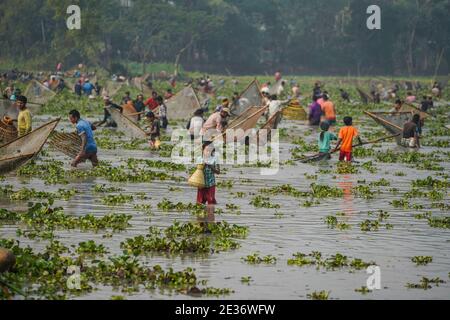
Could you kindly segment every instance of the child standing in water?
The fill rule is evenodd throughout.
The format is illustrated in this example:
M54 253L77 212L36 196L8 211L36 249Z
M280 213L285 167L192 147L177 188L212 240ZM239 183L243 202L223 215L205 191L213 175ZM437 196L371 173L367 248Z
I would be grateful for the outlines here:
M198 189L197 198L197 204L207 204L207 210L208 220L213 220L214 214L214 207L217 203L215 196L216 190L216 182L215 175L220 173L220 168L217 163L217 159L215 155L215 151L213 146L211 142L205 142L203 145L203 156L201 162L204 166L205 187L201 189Z
M320 126L321 130L318 140L319 150L320 154L325 156L326 160L331 158L330 152L331 148L331 141L336 141L339 139L338 138L334 133L330 132L329 133L330 125L328 122L322 122Z
M160 140L160 123L158 119L157 120L153 112L148 112L146 115L146 119L148 123L147 131L146 131L148 136L149 134L150 138L150 147L153 149L159 149L161 143Z
M363 143L362 142L359 136L358 130L352 126L353 122L351 117L345 117L344 122L345 126L340 129L338 142L336 148L333 150L336 151L340 148L340 152L339 161L343 161L352 162L352 156L353 140L358 137L359 143Z

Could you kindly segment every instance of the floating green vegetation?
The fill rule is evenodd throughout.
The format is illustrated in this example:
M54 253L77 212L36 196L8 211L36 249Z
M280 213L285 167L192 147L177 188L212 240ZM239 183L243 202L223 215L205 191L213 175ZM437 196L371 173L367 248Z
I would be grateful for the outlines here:
M266 255L268 256L261 257L259 253L255 253L242 258L241 258L243 261L249 264L255 265L258 264L276 264L277 260L277 258L271 255Z
M449 148L450 146L450 144L449 140L437 139L425 139L425 141L421 141L421 145L426 146L442 148Z
M336 173L339 174L358 174L359 172L358 168L351 163L349 162L338 162L337 167Z
M372 199L376 196L375 195L380 193L380 191L373 191L369 186L365 185L358 185L352 189L352 193L358 197L366 199Z
M328 228L333 229L337 229L342 231L351 229L351 226L348 224L341 222L338 221L337 217L333 216L328 216L324 218L325 223L328 225Z
M307 298L311 300L328 300L330 295L330 291L320 291L318 292L316 291L311 294L307 294Z
M253 281L251 276L244 276L242 277L241 278L241 282L245 284L249 285L251 284L249 283Z
M335 187L331 187L326 185L319 185L315 183L311 184L312 193L313 197L320 198L338 198L343 197L344 192L342 191L344 190Z
M305 178L309 180L317 180L319 176L316 174L310 175L306 173L305 174Z
M373 157L375 154L375 149L371 148L355 148L353 151L353 155L358 158L366 158Z
M414 215L414 218L419 220L428 219L432 217L432 213L430 212L425 212L427 213L418 214Z
M150 204L136 204L135 206L134 204L134 209L138 211L148 215L152 215L153 214L152 209L152 205Z
M443 218L438 217L434 217L428 218L428 222L429 226L435 228L439 228L450 229L450 216L446 217L441 217Z
M162 201L157 204L158 209L159 209L164 212L188 212L194 215L199 216L203 216L206 214L205 211L205 206L201 204L194 204L190 203L186 204L180 202L176 203L171 202L171 201L166 198L165 197Z
M417 265L417 266L422 265L427 265L433 261L433 258L430 256L416 256L412 258L411 257L411 261Z
M110 206L115 206L135 201L132 195L126 195L120 194L118 195L108 195L102 199L102 202L107 205Z
M0 209L0 221L4 220L21 222L32 228L36 231L52 231L56 229L72 229L91 230L95 231L107 229L111 229L114 231L119 231L124 230L128 227L131 216L122 214L109 214L99 218L89 214L81 217L76 217L65 214L62 208L51 208L53 202L49 200L49 203L43 203L31 204L27 212L23 213L17 213L8 211L4 209Z
M432 201L443 200L444 198L444 193L439 192L438 190L434 189L430 191L424 191L414 188L404 194L404 198L407 199L419 198L420 197L427 198Z
M412 289L420 289L427 290L432 289L432 286L430 285L434 284L437 287L439 287L440 283L441 284L447 283L439 278L440 277L430 279L425 277L422 277L419 284L407 283L406 286L407 288Z
M292 141L292 144L299 146L291 150L292 155L295 157L300 153L317 152L315 153L319 152L318 145L315 143L307 143L303 138L299 137Z
M367 162L366 162L361 165L361 167L368 171L369 172L373 174L377 172L377 168L375 167L373 162L371 161Z
M129 239L121 243L121 248L128 254L138 255L153 252L172 254L184 254L188 253L201 254L205 254L223 251L227 251L239 248L240 246L236 239L242 239L246 237L248 233L248 228L234 225L223 222L214 224L192 223L185 223L175 222L173 225L163 230L153 227L146 236L139 236Z
M298 253L294 254L292 259L288 259L287 264L291 266L316 266L317 269L324 268L328 270L333 270L341 268L348 267L352 269L359 270L365 269L369 266L377 264L374 262L364 262L363 260L355 258L351 260L348 257L338 253L327 258L326 259L322 257L322 253L314 251L307 255L302 253Z
M93 240L89 240L89 241L79 243L77 250L76 248L76 253L80 254L97 255L103 255L109 253L106 249L103 244L96 244Z
M62 162L50 161L44 161L42 164L36 164L35 162L31 162L18 170L18 176L36 177L44 180L46 184L67 184L70 179L82 179L90 177L100 177L112 182L119 182L140 183L151 182L157 180L165 181L167 180L171 180L179 182L184 180L184 178L178 177L162 172L158 172L141 168L139 169L135 168L135 170L122 166L115 167L108 163L101 161L98 167L91 170L82 171L80 170L73 170L65 171Z
M420 153L416 151L410 152L401 153L397 153L391 150L382 151L377 152L375 156L376 160L382 163L397 163L414 164L414 168L421 170L441 171L444 169L436 163L440 159L433 153Z
M372 292L371 290L370 290L365 286L362 287L358 289L355 289L355 292L358 292L362 294L363 295L365 295Z
M401 177L407 176L406 175L406 173L402 172L396 172L395 171L394 176Z
M95 185L93 191L96 193L107 193L118 192L122 192L123 190L123 189L116 187L108 187L107 185L103 184L101 185Z
M36 177L40 178L44 180L46 184L69 184L65 176L65 172L63 168L63 163L58 161L51 160L44 160L42 164L37 164L33 161L22 167L17 171L17 175L20 176Z
M178 164L170 162L159 161L142 159L129 158L127 161L127 167L130 169L137 169L139 165L143 165L146 167L151 168L164 169L170 171L184 171L188 170L186 166L182 164Z
M302 192L293 187L292 185L288 184L283 184L285 185L276 186L269 189L263 189L259 190L260 193L274 195L279 195L281 194L290 196L298 198L299 197L306 197L310 195L310 194L306 192Z
M264 197L260 195L259 195L255 197L249 203L257 208L268 208L272 209L273 208L278 209L282 207L278 204L274 204L269 197Z
M398 199L391 201L390 203L394 208L398 208L409 209L411 206L409 201L405 199L396 200Z
M234 184L234 182L230 180L225 180L227 181L221 181L217 183L217 187L220 188L229 189L233 188Z
M234 292L228 288L198 288L202 285L206 285L207 281L199 281L193 269L189 268L182 271L175 271L171 268L165 271L158 265L151 267L144 267L136 258L127 256L111 257L106 261L100 260L92 260L89 264L84 261L84 255L73 257L60 255L67 250L56 243L48 247L41 253L36 253L30 248L21 248L18 241L0 239L0 246L11 250L16 257L17 262L14 271L2 275L2 280L24 293L26 299L40 298L53 300L67 299L77 296L81 296L93 291L96 286L110 286L124 293L138 292L143 289L148 291L171 292L175 291L181 294L190 294L194 293L198 296L218 296L227 295ZM76 289L69 289L68 283L74 266L80 268L80 286ZM3 289L0 293L0 299L7 299L15 296L15 293Z
M227 210L232 213L235 214L239 215L241 214L240 207L234 204L226 204L226 210Z
M79 192L73 189L70 190L60 189L58 191L54 192L37 191L34 189L23 188L19 190L15 191L13 190L12 186L8 185L4 187L0 187L0 194L8 195L10 200L15 201L21 201L33 199L62 199L66 201L70 200L70 199Z
M234 192L235 198L241 198L245 197L245 193L243 192L236 192L235 194Z
M387 187L391 185L391 183L387 180L384 178L379 179L381 180L374 181L369 184L370 186L381 187L379 186Z
M367 232L374 231L378 231L380 226L380 224L378 220L365 220L359 224L361 231Z
M437 179L433 178L429 176L425 179L421 180L419 179L412 182L412 186L415 187L425 187L443 189L450 188L450 181L444 181Z
M450 211L450 204L439 202L441 203L433 203L431 204L431 208L436 208L446 212Z

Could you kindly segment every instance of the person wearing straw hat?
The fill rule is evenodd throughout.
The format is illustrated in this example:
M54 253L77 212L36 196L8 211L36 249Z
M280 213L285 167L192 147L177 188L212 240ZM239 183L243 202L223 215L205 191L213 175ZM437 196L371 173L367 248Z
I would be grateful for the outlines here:
M203 141L213 141L214 137L222 134L224 130L224 123L230 115L230 109L227 107L221 110L220 112L216 112L210 116L203 126L203 127L200 133L203 138Z

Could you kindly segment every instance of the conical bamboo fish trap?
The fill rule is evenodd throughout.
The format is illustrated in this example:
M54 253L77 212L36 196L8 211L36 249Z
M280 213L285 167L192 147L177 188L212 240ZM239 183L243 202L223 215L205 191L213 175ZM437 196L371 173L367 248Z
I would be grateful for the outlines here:
M288 107L283 109L283 117L287 120L291 120L298 121L307 120L307 115L306 111L302 108L298 100L295 100L290 103Z
M81 139L77 133L63 133L55 131L51 136L50 145L53 149L60 152L73 159L77 157L81 150L81 143L82 143Z
M6 122L4 118L0 120L0 142L5 143L7 143L17 138L18 136L18 132L15 126L11 124L6 123Z
M198 165L196 170L189 179L188 182L188 183L190 186L202 189L205 188L205 179L204 170L205 166L202 164L203 165Z

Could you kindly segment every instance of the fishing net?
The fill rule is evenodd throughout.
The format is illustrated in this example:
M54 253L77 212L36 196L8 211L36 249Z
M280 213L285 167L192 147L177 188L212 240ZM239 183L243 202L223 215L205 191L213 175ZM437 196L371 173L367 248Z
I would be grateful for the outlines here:
M239 116L245 112L249 108L253 106L263 106L263 98L261 94L260 88L257 81L255 79L240 96L240 99L234 103L231 110L233 115Z
M270 86L269 91L270 95L280 95L282 93L283 89L283 80L278 80L274 85Z
M125 84L120 82L114 81L107 81L105 84L103 89L104 89L103 95L105 96L114 97L119 91L123 86Z
M46 103L52 98L56 95L56 93L50 90L43 85L38 82L34 80L32 80L26 89L24 94L28 99L31 102L42 104Z
M378 112L372 112L372 114L373 114L384 120L401 128L403 128L404 124L412 120L413 113L409 112L392 113Z
M15 103L9 100L4 99L0 99L0 121L5 116L9 117L13 119L17 119L18 114L18 110L16 106L15 107Z
M372 118L375 122L382 126L388 132L393 135L397 135L398 134L399 135L395 138L398 145L401 145L402 135L401 135L403 131L403 125L399 126L391 122L386 119L385 120L386 116L382 117L380 117L379 113L375 114L376 113L365 112L365 114Z
M121 113L118 109L109 107L108 111L111 115L111 117L116 124L118 129L123 132L128 137L132 139L139 139L143 140L148 138L144 130L142 129L129 118Z
M73 159L77 157L81 150L82 141L80 137L77 133L64 133L55 131L52 135L49 144L51 148L64 154L69 157Z
M167 111L167 116L169 120L185 120L190 119L193 115L193 113L201 107L200 103L195 92L191 86L185 88L179 92L173 97L166 101Z
M234 130L235 141L241 141L244 137L249 135L248 133L250 130L255 128L257 124L263 113L267 111L267 108L255 107L251 107L245 111L242 115L237 118L228 126L227 130Z
M56 127L59 122L59 118L46 124L19 138L17 138L5 144L0 147L0 172L8 172L16 169L38 154L46 142L49 136Z
M357 90L360 96L362 101L364 104L368 104L368 103L373 101L372 97L371 97L360 88L357 88Z

